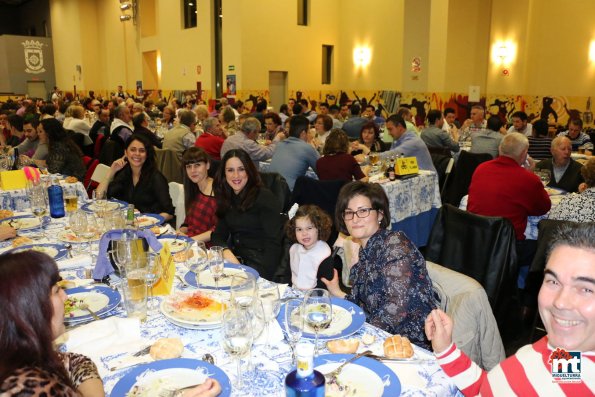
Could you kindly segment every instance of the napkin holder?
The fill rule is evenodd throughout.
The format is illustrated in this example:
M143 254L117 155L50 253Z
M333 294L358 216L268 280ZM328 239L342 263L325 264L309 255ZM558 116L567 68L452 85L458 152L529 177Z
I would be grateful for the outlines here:
M419 173L418 163L416 157L398 157L395 162L395 176L401 176L414 175Z
M13 170L11 171L4 171L0 172L0 187L4 190L13 190L22 189L26 188L27 183L27 179L24 170Z

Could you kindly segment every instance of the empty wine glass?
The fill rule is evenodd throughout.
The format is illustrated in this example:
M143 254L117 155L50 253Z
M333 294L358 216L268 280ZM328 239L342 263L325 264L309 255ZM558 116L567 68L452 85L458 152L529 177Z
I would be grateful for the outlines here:
M41 184L28 184L27 192L33 214L38 218L39 224L39 235L43 236L43 216L47 214L48 208L48 200L46 191L45 187Z
M222 344L225 351L237 361L237 376L233 386L239 390L243 389L243 384L241 364L241 358L246 357L250 353L252 342L252 331L251 322L248 315L244 311L233 308L224 312L222 324Z
M296 361L295 348L302 335L304 322L304 317L301 312L303 300L299 299L289 299L285 305L285 320L284 324L288 342L292 352L292 365L296 365Z
M77 242L79 242L87 226L86 216L84 212L80 210L70 213L69 218L69 224L70 228L77 238ZM79 243L74 245L76 253L80 253L80 247Z
M332 305L328 290L316 288L307 292L304 298L302 312L305 323L315 331L315 356L318 356L318 341L319 331L326 328L330 325L332 318Z
M216 285L216 289L219 290L219 279L223 276L224 270L223 247L214 246L209 249L208 255L209 259L209 269L211 273Z
M200 241L196 241L190 244L190 248L193 252L193 256L185 261L185 264L188 269L195 274L196 284L198 288L200 285L200 273L207 267L208 261L208 256L206 248L205 243Z
M96 189L97 190L93 190L92 195L92 200L94 204L94 210L100 213L104 212L106 208L107 204L106 197L106 191L100 191Z
M112 257L120 273L120 277L124 278L126 271L126 267L132 260L132 252L130 244L130 241L125 238L120 239L112 241Z
M257 290L256 278L253 274L246 272L233 274L230 286L230 296L232 305L244 308L252 306Z
M148 258L147 260L146 271L144 276L148 294L148 300L147 305L150 312L156 309L154 302L155 300L152 289L162 275L162 266L159 254L153 253L147 253Z
M266 337L265 348L268 348L270 342L269 339L269 330L270 322L275 320L280 310L280 296L277 284L266 281L258 286L258 297L262 304L266 326L265 330L266 332Z

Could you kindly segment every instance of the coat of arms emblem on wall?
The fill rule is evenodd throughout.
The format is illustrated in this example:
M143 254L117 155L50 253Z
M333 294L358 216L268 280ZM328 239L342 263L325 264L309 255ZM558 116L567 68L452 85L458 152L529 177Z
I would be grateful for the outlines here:
M43 73L45 70L43 60L43 52L42 48L44 44L38 41L31 40L27 40L21 43L24 47L24 51L25 61L26 67L25 72L35 74Z

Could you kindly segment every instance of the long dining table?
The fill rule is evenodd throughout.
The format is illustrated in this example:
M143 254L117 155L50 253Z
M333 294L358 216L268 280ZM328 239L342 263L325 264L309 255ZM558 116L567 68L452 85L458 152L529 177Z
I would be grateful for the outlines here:
M138 366L122 366L134 351L161 338L180 338L184 346L182 358L201 359L208 353L214 357L215 365L233 381L236 373L236 366L230 356L225 353L221 345L221 328L207 329L187 329L174 324L167 319L160 310L150 311L145 321L126 317L126 311L118 304L114 309L103 315L104 319L68 328L66 333L61 339L61 350L87 354L96 364L103 379L106 395L119 396L114 390L117 384ZM247 371L244 376L246 386L241 390L231 389L230 396L285 396L284 379L292 369L291 352L280 325L274 322L270 327L268 347L262 338L256 341L249 360L244 359L242 365ZM432 353L414 345L416 361L409 363L385 363L398 378L402 396L456 396L461 394L454 384L439 367ZM89 266L93 265L94 257L90 253L96 253L98 244L90 244L91 252L84 253L81 257L57 260L63 278L70 280L81 288L92 288L102 284L87 278ZM360 339L366 334L374 336L374 342L368 346L361 344L359 350L371 349L382 356L382 343L389 334L367 323L348 337ZM68 218L50 219L45 226L45 237L34 242L36 244L58 243L55 231L68 229ZM187 269L178 263L172 294L197 290L185 281ZM278 285L283 298L302 297L303 293L285 285ZM11 241L0 242L0 254L11 248ZM328 353L324 343L320 341L321 354ZM156 300L160 302L166 297L158 296ZM388 380L384 379L386 389Z

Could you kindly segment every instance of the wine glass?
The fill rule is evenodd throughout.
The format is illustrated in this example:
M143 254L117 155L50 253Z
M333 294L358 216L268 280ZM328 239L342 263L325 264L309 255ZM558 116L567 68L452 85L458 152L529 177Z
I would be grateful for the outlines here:
M551 174L550 170L546 169L541 169L537 171L536 172L536 173L540 178L541 181L544 186L546 186L550 183L551 179Z
M233 386L241 391L243 387L242 373L241 366L241 358L246 357L250 353L252 341L252 330L250 318L246 312L234 308L224 311L222 325L222 342L224 350L237 361L237 376L236 381Z
M318 337L319 331L326 328L330 325L332 318L332 306L329 293L326 289L315 288L307 292L304 298L302 312L305 323L315 330L315 356L318 356Z
M107 204L106 197L106 191L98 191L96 188L92 193L92 200L94 204L94 210L100 213L104 212L106 208Z
M292 365L296 365L296 359L295 348L302 335L304 322L304 318L301 312L303 303L301 299L289 299L285 305L285 320L284 324L288 342L292 351Z
M123 234L123 238L119 240L112 240L112 257L120 273L120 277L124 278L125 275L126 265L130 263L132 259L132 252L130 244L130 241L126 239Z
M77 238L81 239L83 233L87 226L86 223L86 216L84 212L80 210L72 212L69 216L69 224L72 231ZM77 252L77 254L80 253L80 248L79 244L75 244L75 249ZM81 241L76 241L79 242Z
M156 253L147 253L148 258L146 267L146 271L144 274L145 283L147 287L148 297L148 301L147 303L149 312L156 309L154 302L155 300L152 289L162 275L162 269L161 260L160 256Z
M280 310L280 296L277 284L266 281L258 286L258 297L261 301L264 313L264 317L266 326L266 338L265 349L269 347L269 330L270 322L275 320Z
M94 214L83 214L85 219L84 225L85 226L80 233L81 236L84 240L83 249L87 248L88 250L92 251L90 249L91 245L91 241L97 234L98 230L98 225Z
M252 273L243 272L241 273L237 273L232 276L230 287L230 296L232 305L242 308L246 308L252 306L256 295L257 286L255 277Z
M216 285L216 289L219 290L219 280L223 275L224 270L223 247L214 246L209 249L208 255L209 259L209 269L211 273Z
M39 224L39 234L43 236L43 216L47 213L48 209L48 201L47 197L46 190L43 185L39 184L32 184L28 186L27 191L33 214L38 218Z
M185 264L188 269L195 274L196 283L198 288L200 285L200 274L206 267L208 263L208 256L206 248L204 242L198 241L194 241L193 243L189 244L190 248L189 249L193 251L194 255L186 260Z

